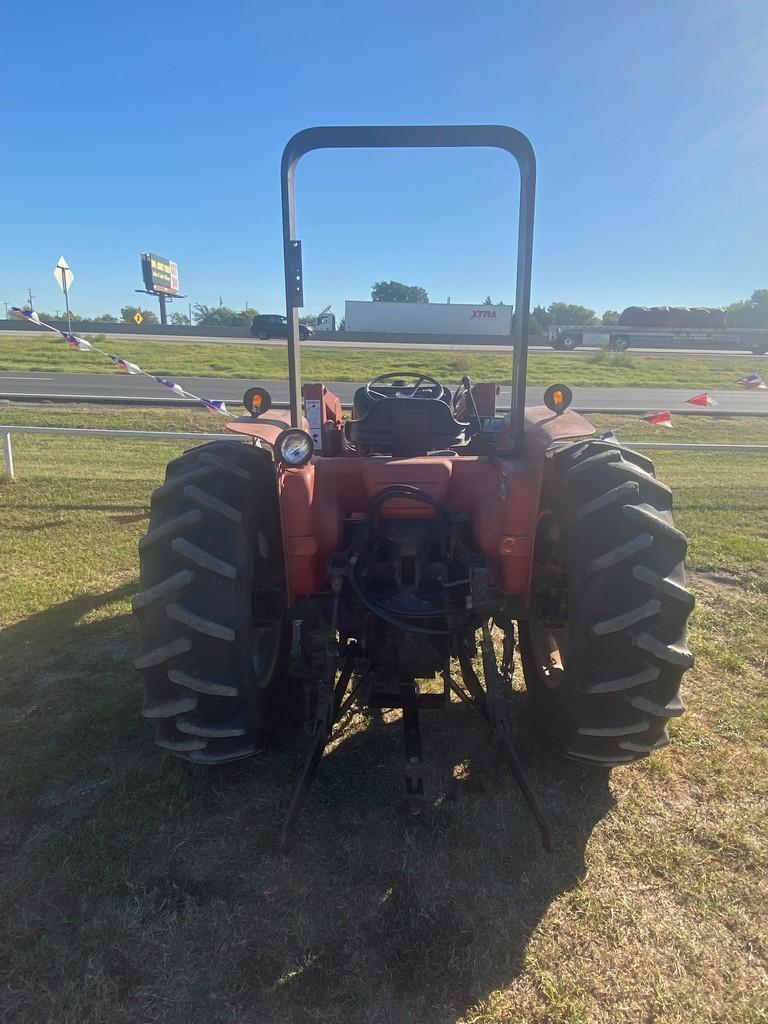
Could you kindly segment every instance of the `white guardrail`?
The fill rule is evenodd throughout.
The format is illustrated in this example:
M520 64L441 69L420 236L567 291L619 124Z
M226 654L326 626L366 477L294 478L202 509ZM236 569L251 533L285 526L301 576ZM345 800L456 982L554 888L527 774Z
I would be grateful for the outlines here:
M208 441L216 440L243 441L245 436L232 433L173 432L90 428L47 427L15 425L0 425L0 435L2 435L4 464L7 477L11 480L15 479L11 438L11 433L100 437L116 439L183 440ZM757 452L768 453L768 445L752 444L724 444L657 442L636 442L623 446L634 449L728 452Z

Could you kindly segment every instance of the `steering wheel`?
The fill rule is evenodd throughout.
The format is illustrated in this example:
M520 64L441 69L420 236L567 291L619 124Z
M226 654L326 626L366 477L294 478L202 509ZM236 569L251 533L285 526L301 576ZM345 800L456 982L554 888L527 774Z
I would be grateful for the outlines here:
M442 384L433 377L420 371L405 371L381 374L366 384L366 396L373 401L391 398L391 394L383 391L380 386L388 382L386 387L394 387L396 382L400 383L407 379L415 379L416 383L412 385L403 385L402 391L398 388L396 397L408 398L423 397L439 400L443 397L445 390ZM426 395L419 396L419 391L428 391Z

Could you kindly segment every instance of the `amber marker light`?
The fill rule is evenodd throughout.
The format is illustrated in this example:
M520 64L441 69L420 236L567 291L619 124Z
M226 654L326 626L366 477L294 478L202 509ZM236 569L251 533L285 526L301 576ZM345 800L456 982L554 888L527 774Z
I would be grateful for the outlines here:
M256 417L266 412L270 409L272 404L270 394L266 389L259 387L251 387L245 393L243 399L244 406L251 416Z
M562 384L555 384L547 388L543 397L543 402L548 409L558 415L564 412L571 404L573 396L571 389L567 386Z

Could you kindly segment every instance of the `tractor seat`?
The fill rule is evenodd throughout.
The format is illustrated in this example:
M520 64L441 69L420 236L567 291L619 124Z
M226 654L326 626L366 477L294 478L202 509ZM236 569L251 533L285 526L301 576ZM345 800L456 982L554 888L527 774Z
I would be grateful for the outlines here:
M456 421L448 404L444 401L432 398L404 398L394 397L366 403L368 408L358 418L345 422L345 433L348 440L358 448L368 448L377 453L391 455L397 458L422 457L432 451L450 449L467 443L466 431L469 424ZM355 406L359 408L356 395Z

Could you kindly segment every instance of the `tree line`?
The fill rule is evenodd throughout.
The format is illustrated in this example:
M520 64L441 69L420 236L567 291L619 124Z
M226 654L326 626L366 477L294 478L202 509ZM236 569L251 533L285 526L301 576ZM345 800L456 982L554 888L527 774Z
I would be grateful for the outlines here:
M594 310L581 305L555 301L545 307L541 305L534 306L530 313L529 328L531 334L546 334L549 327L554 325L591 326L610 325L618 322L620 312L615 310L605 310L599 318ZM756 289L749 298L735 302L726 307L728 327L741 328L768 329L768 289ZM379 281L372 286L371 296L373 301L428 303L429 297L425 289L419 286L407 285L394 281ZM488 294L482 305L505 305L500 301L494 302Z
M199 303L192 305L192 322L199 326L234 326L249 325L254 316L258 315L258 310L250 307L237 311L225 306L209 306ZM127 305L121 308L119 316L107 313L96 316L81 316L71 311L72 322L113 323L133 323L136 315L141 314L144 323L155 324L159 323L157 314L152 310L139 306ZM169 323L180 326L191 325L190 316L186 313L174 312L169 315ZM60 313L56 315L39 311L40 320L63 319Z
M551 325L587 326L609 325L618 322L619 311L607 309L599 318L593 309L581 305L555 301L546 306L535 305L530 313L530 334L545 334ZM768 329L768 289L756 289L749 298L729 304L726 308L728 326L736 328ZM237 310L224 306L213 306L197 303L192 306L192 320L196 326L247 327L259 311L253 307ZM394 281L379 281L372 286L371 295L373 301L429 303L428 292L422 287ZM158 317L154 311L137 306L128 305L121 308L119 317L108 313L90 317L71 314L72 322L115 323L133 323L136 314L140 312L146 324L158 324ZM170 323L179 326L190 325L189 314L174 312L170 316ZM45 321L61 319L59 315L39 311L40 318ZM317 315L307 314L300 317L302 323L314 325ZM500 301L494 302L488 294L482 305L505 305Z
M192 306L192 320L196 326L245 327L249 326L253 317L259 314L259 309L248 307L242 310L235 310L225 306L210 306L197 303ZM82 322L110 324L108 323L134 324L136 314L141 314L144 323L152 325L159 323L157 314L153 311L139 306L128 305L121 308L119 317L112 314L106 313L96 316L81 316L71 311L71 319L73 323ZM188 314L173 312L169 317L170 324L179 326L190 325L190 318ZM60 313L55 314L39 311L38 316L45 322L64 319ZM308 314L300 317L300 322L311 325L317 321L317 315Z

